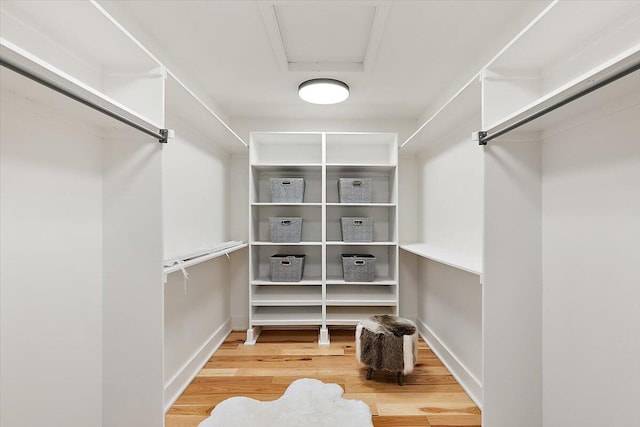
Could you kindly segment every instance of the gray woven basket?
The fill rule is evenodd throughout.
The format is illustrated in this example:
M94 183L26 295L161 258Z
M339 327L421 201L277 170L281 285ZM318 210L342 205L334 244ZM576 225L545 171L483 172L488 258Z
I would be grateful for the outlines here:
M371 203L372 187L372 178L339 178L338 187L340 203Z
M295 243L300 242L301 238L302 222L302 217L269 217L271 242L280 243Z
M364 254L342 254L343 275L345 282L372 282L375 277L375 268L376 258L374 255Z
M270 257L270 263L271 281L276 282L298 282L302 280L303 273L304 269L305 255L289 255L277 254Z
M304 189L305 187L303 178L270 178L270 184L273 203L302 203L304 198Z
M373 226L374 222L373 218L365 217L342 217L341 220L342 237L344 242L371 242L373 239Z

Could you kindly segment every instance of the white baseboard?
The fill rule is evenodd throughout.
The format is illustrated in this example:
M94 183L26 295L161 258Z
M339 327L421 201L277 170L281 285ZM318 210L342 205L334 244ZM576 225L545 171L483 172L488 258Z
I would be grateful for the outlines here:
M231 331L231 317L223 323L191 358L183 366L178 373L173 376L164 386L164 411L166 413L195 377L197 374L229 335Z
M442 341L422 320L418 318L416 323L418 327L419 334L454 377L478 407L482 410L483 385L469 370L449 349Z

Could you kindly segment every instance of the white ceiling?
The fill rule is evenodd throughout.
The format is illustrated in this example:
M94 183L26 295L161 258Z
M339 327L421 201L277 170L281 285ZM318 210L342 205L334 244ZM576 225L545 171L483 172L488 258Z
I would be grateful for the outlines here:
M202 96L213 100L226 115L235 118L259 117L267 118L416 119L434 107L435 101L453 93L471 77L550 1L485 0L433 1L224 1L166 0L161 1L119 0L117 6L145 32L135 36L154 42L149 46L182 80L204 92ZM344 103L333 106L308 105L297 97L296 87L303 81L316 77L338 78L350 85L353 95ZM110 1L101 1L108 9Z

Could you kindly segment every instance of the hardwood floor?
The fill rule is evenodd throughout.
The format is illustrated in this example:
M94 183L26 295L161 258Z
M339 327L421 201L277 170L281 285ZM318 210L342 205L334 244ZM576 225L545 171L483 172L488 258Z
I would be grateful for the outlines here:
M327 383L338 383L345 391L344 397L362 400L370 406L375 427L417 427L421 426L448 427L477 427L481 425L481 415L480 411L434 354L421 339L419 346L419 359L414 373L406 377L404 386L398 386L395 374L374 373L374 378L368 382L365 378L366 369L360 367L355 359L354 331L345 330L331 330L331 346L318 347L316 331L305 330L301 331L264 331L255 346L244 346L245 332L232 332L165 416L166 427L194 427L209 415L216 404L232 396L245 396L264 401L278 399L290 383L299 378L315 378Z

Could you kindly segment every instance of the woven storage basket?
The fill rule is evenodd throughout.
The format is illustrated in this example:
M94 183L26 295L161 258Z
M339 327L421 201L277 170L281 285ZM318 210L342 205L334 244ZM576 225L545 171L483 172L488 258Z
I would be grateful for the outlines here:
M338 187L340 203L371 203L372 187L372 178L339 178Z
M375 268L376 258L374 255L364 254L342 254L343 274L345 282L372 282L375 277Z
M270 263L271 281L276 282L298 282L302 280L303 273L304 269L305 255L291 255L277 254L270 257Z
M303 178L270 178L270 184L273 203L303 203L305 184Z
M374 222L373 218L365 217L342 217L341 220L342 237L344 242L371 242L373 239L373 226Z
M301 238L302 222L302 217L269 217L271 242L278 243L295 243L300 242Z

